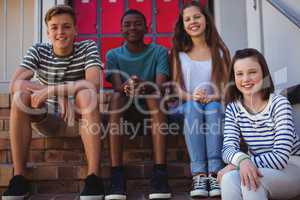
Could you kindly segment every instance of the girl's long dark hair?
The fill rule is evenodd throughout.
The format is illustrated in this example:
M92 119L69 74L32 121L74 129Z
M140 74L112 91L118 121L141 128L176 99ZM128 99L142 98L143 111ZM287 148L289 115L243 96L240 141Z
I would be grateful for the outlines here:
M187 8L195 6L199 9L206 19L206 23L205 38L206 42L210 49L212 57L212 75L211 79L220 91L226 83L227 78L228 74L228 70L230 63L230 54L228 49L218 33L213 20L209 13L206 9L201 9L199 2L195 1L191 1L184 5L181 11L177 20L173 37L172 41L173 43L173 47L171 50L171 62L172 80L184 87L182 76L181 65L179 58L179 52L189 52L193 47L193 43L191 38L186 32L184 28L183 17L183 11Z

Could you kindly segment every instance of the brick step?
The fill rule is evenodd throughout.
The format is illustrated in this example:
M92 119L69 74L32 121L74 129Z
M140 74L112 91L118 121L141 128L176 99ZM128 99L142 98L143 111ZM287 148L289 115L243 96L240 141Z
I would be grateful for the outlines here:
M9 108L10 106L10 95L6 93L0 93L0 108Z
M79 135L71 137L60 136L54 137L45 137L40 135L37 137L32 137L30 149L34 150L51 149L63 149L67 150L74 149L83 149L83 145L81 139ZM152 148L152 138L150 134L145 135L138 135L134 137L126 136L124 137L123 144L125 149L143 149ZM185 143L183 134L169 134L167 137L167 148L185 148ZM9 134L7 132L7 138L0 138L0 150L10 150ZM103 138L102 139L102 145L104 149L108 149L108 136Z
M80 136L70 138L66 137L46 138L33 138L31 142L30 150L29 155L29 162L58 162L81 161L85 161L85 156L82 142ZM144 136L138 136L132 140L128 137L124 137L124 150L123 154L125 162L132 161L145 161L152 160L153 155L152 146L152 141L150 135ZM167 157L168 161L188 161L188 154L185 145L184 137L181 135L169 135L167 139ZM9 139L0 139L0 163L5 163L7 164L12 162L11 155L10 143ZM103 142L103 148L102 152L103 160L105 161L109 160L109 154L108 141L106 138Z
M29 154L28 162L36 163L43 162L53 163L68 162L82 162L86 161L85 153L81 150L31 150ZM123 153L123 159L125 163L130 162L148 161L152 161L153 153L152 149L126 149ZM188 154L186 149L170 149L170 147L167 151L167 161L172 161L187 162L189 161ZM0 150L0 164L11 164L12 160L11 151L7 150ZM109 160L109 151L105 151L101 153L103 162L107 163Z
M8 138L9 124L10 110L11 98L9 94L1 93L0 94L0 138ZM102 91L104 92L100 92L99 97L100 102L99 107L99 112L100 112L104 115L105 115L104 118L107 118L106 115L101 112L105 112L104 113L108 110L108 104L110 100L111 94L109 91ZM33 132L33 137L40 137L40 136ZM73 136L75 135L70 135Z
M70 163L36 163L27 165L26 176L31 182L32 188L34 193L43 193L47 192L51 193L55 192L62 193L79 192L83 184L83 181L86 176L87 172L87 164L80 162L72 162ZM149 179L151 175L153 163L151 162L136 162L132 163L126 163L125 167L126 175L127 179L136 183L145 181L145 179ZM189 163L168 162L168 171L170 180L175 180L179 181L190 180L190 172ZM13 175L13 166L10 164L0 164L0 187L4 188L8 186L9 181ZM107 164L102 164L101 169L101 175L107 183L110 177L110 166Z
M36 185L33 184L31 188L35 190L30 198L32 200L79 200L79 192L83 185L83 182L62 182L58 183L52 182L41 182ZM148 199L149 189L149 179L142 180L128 180L127 182L128 200L143 200ZM170 179L169 183L172 190L172 200L190 200L189 192L191 181L190 179ZM219 198L202 198L202 200L222 200ZM109 189L109 184L106 180L105 185L106 189ZM67 192L71 190L73 192ZM1 189L4 190L4 188Z
M84 162L57 162L49 163L43 162L45 163L28 163L26 167L26 177L30 180L38 181L61 180L84 179L87 173L87 164ZM124 163L126 170L127 175L129 179L142 178L149 178L151 174L153 165L152 161L141 161L139 162L132 162ZM190 168L188 162L168 162L168 173L171 178L185 178L190 177ZM13 164L0 164L0 173L1 177L0 184L2 186L6 186L7 180L11 178L13 174ZM110 178L110 165L107 163L101 163L101 174L103 178Z
M81 181L76 181L70 180L68 181L48 181L30 182L30 189L32 194L50 194L75 193L80 193L84 185L84 181L80 180ZM137 180L127 180L127 189L129 194L133 194L137 192L141 193L139 194L147 195L149 190L149 184L150 180L148 179L144 179L140 180L136 179ZM184 193L188 191L190 187L191 181L191 179L169 179L169 183L171 188L172 188L172 191L176 191L176 193ZM107 192L109 190L109 186L110 184L108 179L104 179L104 185ZM4 191L6 187L1 187L0 190ZM43 195L38 195L41 196Z
M11 103L11 99L10 94L6 93L0 93L0 108L9 108ZM110 100L111 96L111 92L108 90L104 90L100 92L98 97L99 97L100 104L107 104Z

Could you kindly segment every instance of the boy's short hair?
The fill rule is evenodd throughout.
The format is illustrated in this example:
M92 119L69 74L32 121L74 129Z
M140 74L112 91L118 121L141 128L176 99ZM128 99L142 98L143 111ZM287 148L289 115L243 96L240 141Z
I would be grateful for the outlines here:
M141 12L135 9L130 9L126 11L121 18L121 24L122 24L124 17L128 15L137 15L141 17L142 17L143 20L146 27L147 24L145 15Z
M70 15L73 20L75 26L76 22L76 17L75 12L72 7L71 7L67 5L57 5L53 7L48 10L45 16L44 20L46 25L48 25L48 23L51 19L53 16L62 14L66 14Z

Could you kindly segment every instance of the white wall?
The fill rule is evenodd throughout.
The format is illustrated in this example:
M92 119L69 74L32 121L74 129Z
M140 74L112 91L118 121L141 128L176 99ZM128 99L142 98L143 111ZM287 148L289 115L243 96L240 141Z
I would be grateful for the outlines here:
M222 38L230 50L232 56L236 50L247 47L247 32L246 9L246 0L214 0L215 19L217 28Z
M44 20L45 15L48 9L54 6L55 5L63 4L66 2L63 0L46 0L46 1L44 0L42 3L42 32L42 42L49 42L46 32L46 26Z
M261 52L263 52L262 35L262 28L261 30L262 24L262 19L261 21L262 13L262 8L261 1L252 1L246 0L246 15L247 33L247 37L248 47L250 48L254 48L260 51Z
M273 76L277 88L279 89L291 86L300 83L299 74L300 76L300 64L299 60L300 52L300 29L279 12L272 6L266 1L262 1L262 11L263 37L264 53L267 60L270 68L273 74ZM300 1L297 0L298 8L300 5ZM300 13L300 9L298 12Z
M33 43L34 27L33 23L34 19L34 0L26 0L26 2L23 0L0 0L0 52L0 92L7 92L8 88L9 81L12 75L16 68L20 63L22 58L26 51L29 46Z
M24 55L29 47L33 44L40 41L47 42L46 29L44 23L44 15L48 9L56 4L64 4L65 0L0 0L0 70L0 93L8 92L8 85L11 78L16 68L20 63ZM42 37L39 37L41 28L42 26ZM40 15L40 9L42 9L42 15Z
M250 47L258 49L265 55L275 82L277 90L287 87L300 83L299 74L300 76L300 63L299 59L300 53L300 29L298 28L283 15L265 0L215 0L215 15L217 27L221 35L233 54L236 49ZM296 16L300 16L300 0L276 0L282 3Z

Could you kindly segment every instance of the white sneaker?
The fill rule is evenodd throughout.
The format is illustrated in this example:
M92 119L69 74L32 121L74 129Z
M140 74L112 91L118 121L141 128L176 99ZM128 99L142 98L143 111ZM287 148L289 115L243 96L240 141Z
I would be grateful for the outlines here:
M191 189L190 193L190 196L193 198L204 197L208 197L209 194L208 189L208 178L204 175L197 175L193 177L192 191Z
M220 186L217 181L217 178L210 174L208 178L209 182L209 197L212 197L221 196L221 190Z

